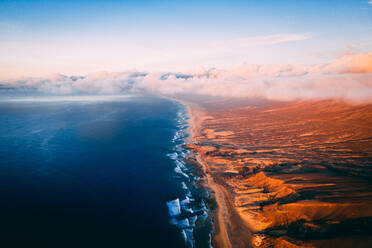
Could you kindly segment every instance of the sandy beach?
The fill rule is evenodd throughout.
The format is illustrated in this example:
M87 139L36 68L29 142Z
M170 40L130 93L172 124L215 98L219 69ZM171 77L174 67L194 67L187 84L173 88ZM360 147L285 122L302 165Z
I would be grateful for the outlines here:
M195 151L194 154L197 161L201 165L206 179L203 182L203 186L211 190L212 195L217 203L217 208L212 212L214 223L214 232L212 240L213 247L222 247L226 248L231 247L246 247L251 245L251 233L250 231L243 222L233 206L230 194L223 185L217 183L211 172L210 168L202 153ZM203 110L197 104L182 102L187 108L190 117L189 121L190 133L190 138L189 143L193 144L198 142L198 138L200 134L201 123L205 117ZM230 231L234 228L234 232ZM232 237L232 232L235 237Z

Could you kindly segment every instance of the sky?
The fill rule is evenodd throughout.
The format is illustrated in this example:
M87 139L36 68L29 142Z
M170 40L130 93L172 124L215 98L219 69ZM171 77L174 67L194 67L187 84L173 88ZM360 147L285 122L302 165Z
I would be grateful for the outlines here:
M99 0L81 1L0 0L0 80L6 80L27 77L43 77L55 73L70 75L86 75L103 71L111 73L132 70L156 72L181 72L194 71L198 67L228 69L235 68L241 64L268 64L272 65L287 64L295 65L330 64L347 55L367 53L372 51L372 1L367 0L309 1L301 0L291 1L279 0L243 1L125 1Z

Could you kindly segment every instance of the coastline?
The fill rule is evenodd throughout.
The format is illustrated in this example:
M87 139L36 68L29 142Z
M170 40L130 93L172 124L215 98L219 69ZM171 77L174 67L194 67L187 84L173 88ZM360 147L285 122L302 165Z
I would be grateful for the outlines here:
M186 147L190 138L189 131L189 116L187 107L178 100L167 97L161 97L176 103L180 107L177 113L176 124L177 128L172 141L174 145L171 152L166 155L175 162L174 172L173 177L177 186L176 193L173 198L166 202L170 219L169 223L176 226L179 230L185 242L185 247L201 247L210 248L213 230L213 222L212 217L208 208L209 194L209 189L202 186L200 176L202 175L201 168L195 165L196 161L189 156L193 153Z
M212 216L214 223L214 230L213 234L212 243L214 247L232 247L230 240L227 233L226 222L227 221L226 216L227 211L224 196L221 189L217 185L209 173L209 169L208 165L200 153L194 152L196 160L201 166L206 179L203 183L203 186L211 190L216 201L217 205L217 209L213 211ZM197 137L200 133L200 128L202 113L200 109L198 111L196 106L192 107L190 103L183 102L187 109L190 117L189 122L189 126L190 138L189 143L197 143Z
M217 182L216 181L209 166L202 153L193 147L198 143L198 137L200 136L201 128L201 124L204 118L206 118L202 109L196 104L177 100L186 106L189 116L189 130L190 136L188 143L194 154L196 161L201 167L205 176L203 183L203 186L211 191L213 197L218 207L211 212L214 226L214 230L212 238L212 243L213 247L222 247L227 248L235 246L242 247L247 247L247 245L251 246L251 233L248 228L240 217L235 208L231 199L231 195L225 187Z

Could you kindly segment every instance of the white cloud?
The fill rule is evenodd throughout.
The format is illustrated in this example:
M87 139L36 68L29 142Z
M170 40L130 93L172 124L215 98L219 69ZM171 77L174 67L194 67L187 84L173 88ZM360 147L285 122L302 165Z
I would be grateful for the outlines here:
M26 78L18 80L4 81L0 84L5 89L11 88L20 89L35 89L42 92L64 95L77 94L124 94L128 92L147 92L159 94L172 95L183 93L190 94L200 94L214 96L237 97L262 97L275 100L316 99L342 99L356 103L372 103L372 52L352 55L345 55L329 65L318 64L314 65L253 65L242 63L230 70L210 69L199 68L193 72L177 73L148 73L133 71L129 71L117 73L108 73L104 72L92 74L84 77L70 77L58 74L54 74L44 78Z
M131 97L132 99L133 95L90 95L84 96L79 95L75 96L58 96L28 97L10 98L0 99L0 101L13 102L66 102L64 101L73 102L114 102L119 101L117 102L128 101Z
M290 34L277 34L273 35L263 36L250 37L241 39L233 40L226 43L235 46L237 45L242 46L260 46L273 45L286 42L294 41L298 41L305 40L310 38L310 35L306 34L299 34L294 33Z
M228 48L233 49L237 49L246 47L259 46L265 46L278 44L293 41L299 41L308 39L312 36L306 34L287 33L289 34L280 34L261 36L255 36L237 39L221 41L215 42L207 46L220 50L224 50Z

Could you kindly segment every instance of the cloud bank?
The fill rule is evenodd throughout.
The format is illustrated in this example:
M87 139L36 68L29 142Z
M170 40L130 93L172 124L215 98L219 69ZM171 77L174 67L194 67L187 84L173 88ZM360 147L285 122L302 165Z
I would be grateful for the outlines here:
M346 55L329 64L313 65L255 65L242 63L229 70L200 68L192 72L174 73L155 73L132 71L113 73L102 72L85 76L67 76L59 74L54 74L44 78L25 78L0 82L0 91L6 92L15 91L31 91L59 95L90 94L121 94L143 92L174 96L178 94L195 94L228 97L262 97L274 100L321 99L341 99L355 103L372 103L372 52L350 55Z

